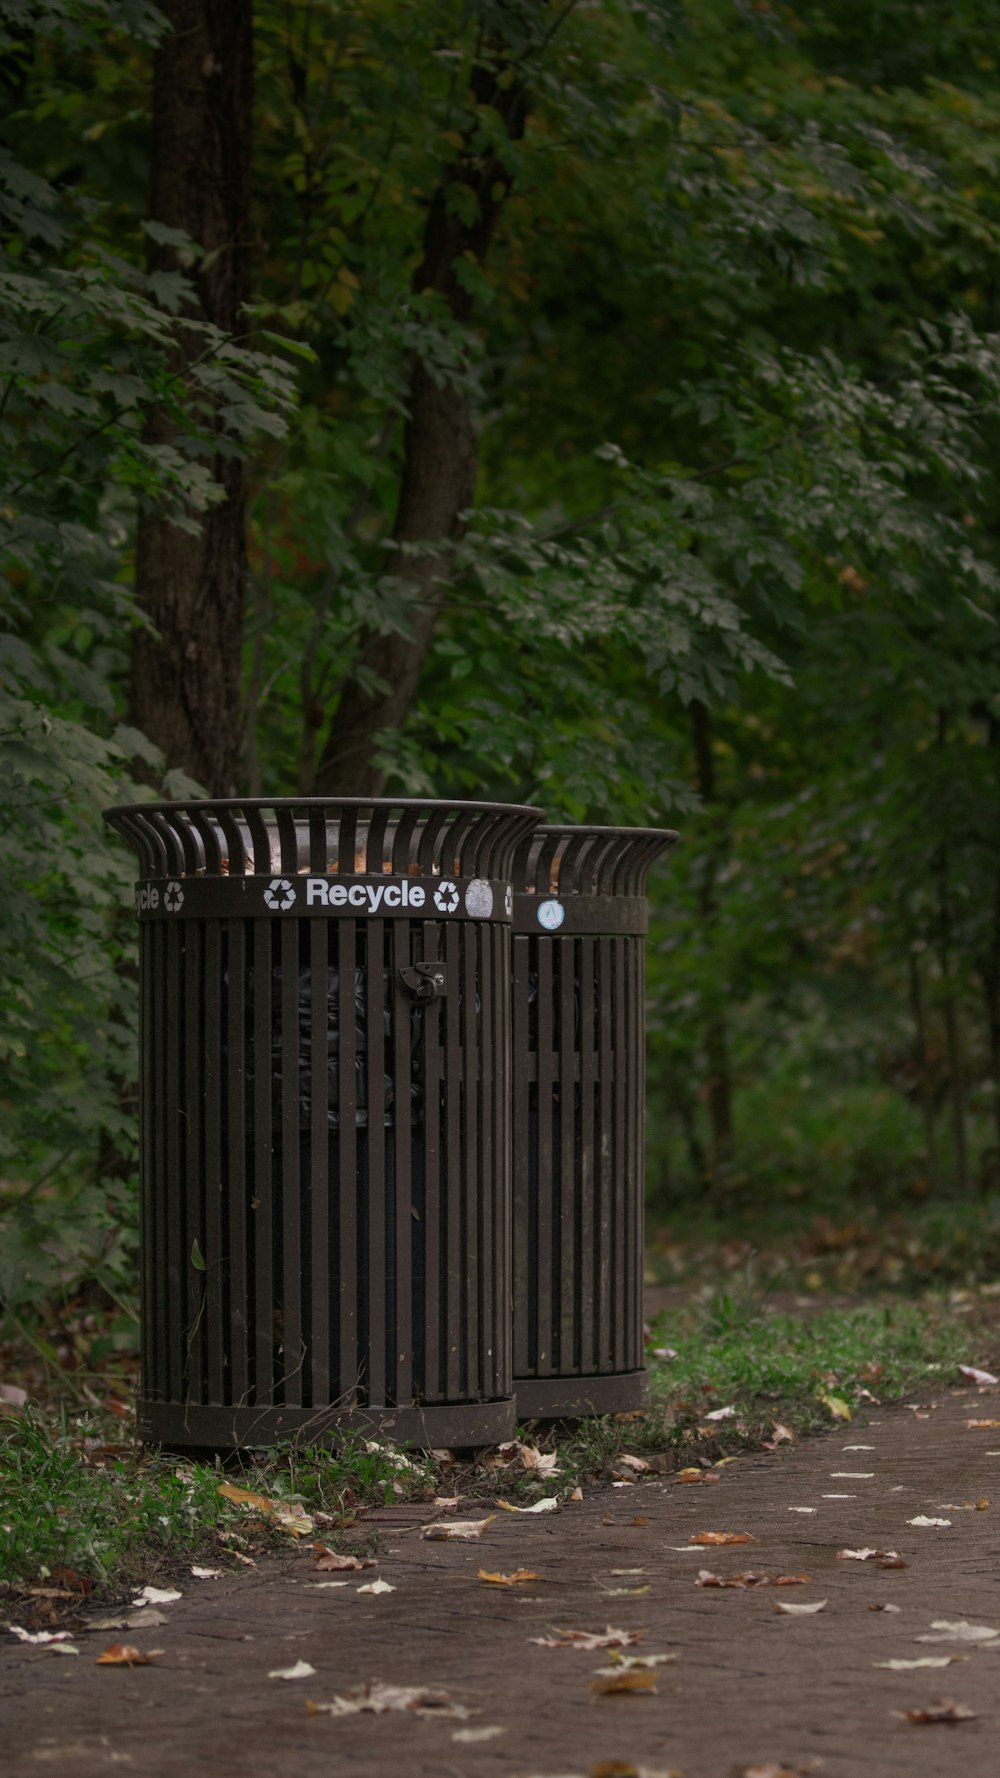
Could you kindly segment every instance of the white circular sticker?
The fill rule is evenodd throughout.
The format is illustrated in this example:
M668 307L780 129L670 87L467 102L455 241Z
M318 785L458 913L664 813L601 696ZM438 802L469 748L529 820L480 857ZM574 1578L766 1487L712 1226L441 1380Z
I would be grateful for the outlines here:
M465 897L466 910L473 918L488 918L493 912L493 892L489 882L482 879L473 879L467 886Z
M539 905L536 911L536 917L539 924L547 931L555 931L561 926L565 918L565 909L562 903L557 900L546 900Z

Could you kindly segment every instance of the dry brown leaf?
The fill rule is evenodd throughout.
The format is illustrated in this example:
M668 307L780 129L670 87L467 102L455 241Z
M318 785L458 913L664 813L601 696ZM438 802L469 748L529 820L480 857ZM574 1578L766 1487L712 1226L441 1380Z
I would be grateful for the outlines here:
M966 1421L966 1425L967 1429L992 1429L1000 1427L1000 1419L992 1418L986 1418L984 1419L970 1419Z
M645 1629L625 1630L608 1625L603 1633L571 1628L555 1629L552 1638L529 1638L534 1645L546 1647L566 1647L588 1652L606 1648L620 1648L633 1646L647 1633Z
M510 1574L504 1574L500 1572L490 1572L483 1570L478 1570L478 1579L485 1583L497 1586L508 1587L514 1586L525 1582L542 1580L542 1576L534 1571L523 1569L519 1569Z
M684 1778L679 1768L652 1768L626 1760L612 1760L599 1760L589 1768L588 1778Z
M756 1539L749 1534L730 1532L715 1532L707 1531L691 1535L687 1541L692 1545L718 1546L754 1543Z
M717 1588L740 1588L747 1589L763 1587L783 1587L807 1583L811 1579L808 1574L770 1576L766 1573L747 1572L733 1576L723 1577L704 1569L700 1571L695 1584L700 1587Z
M619 1453L615 1461L619 1464L633 1470L638 1473L649 1471L651 1466L647 1460L638 1456L626 1453Z
M229 1482L225 1482L219 1486L218 1491L223 1497L234 1503L250 1506L261 1512L269 1514L273 1513L278 1503L254 1491L242 1489Z
M646 1526L650 1523L648 1515L636 1514L629 1523L632 1527L641 1528Z
M161 1648L144 1652L130 1644L114 1643L107 1646L96 1659L95 1664L101 1664L132 1667L149 1664L165 1652Z
M681 1470L674 1479L677 1484L694 1484L718 1482L720 1478L715 1474L690 1467Z
M976 1712L963 1703L945 1699L934 1701L925 1706L904 1710L897 1710L892 1713L896 1716L919 1725L938 1723L954 1724L963 1721L976 1719Z
M874 1612L883 1612L898 1613L901 1609L898 1605L884 1602L874 1602L867 1605L868 1610Z
M589 1684L588 1690L592 1696L625 1693L657 1693L656 1672L648 1669L622 1669L610 1667L597 1670Z
M317 1570L328 1572L345 1571L355 1571L378 1565L375 1558L361 1558L336 1552L321 1543L314 1543L313 1548L316 1557L315 1566Z

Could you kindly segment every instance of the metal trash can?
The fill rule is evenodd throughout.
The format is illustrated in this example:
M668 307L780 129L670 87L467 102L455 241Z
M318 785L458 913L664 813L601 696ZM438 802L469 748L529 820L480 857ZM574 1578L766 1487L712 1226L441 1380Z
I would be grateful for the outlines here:
M644 1123L644 954L649 908L643 892L648 868L679 837L671 830L552 826L520 839L514 857L513 1012L514 1383L519 1417L572 1416L633 1409L645 1400L642 1335Z
M289 799L146 804L111 810L106 817L139 853L138 914L140 923L141 1377L139 1432L146 1441L218 1449L317 1439L337 1428L357 1425L423 1444L489 1445L511 1434L509 1057L511 858L515 841L534 826L540 812L518 806L407 800Z

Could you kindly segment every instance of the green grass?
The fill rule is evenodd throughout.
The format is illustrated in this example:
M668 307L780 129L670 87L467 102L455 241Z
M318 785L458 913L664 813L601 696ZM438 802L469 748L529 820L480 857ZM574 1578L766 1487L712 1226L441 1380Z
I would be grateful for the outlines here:
M389 1446L372 1452L361 1437L347 1435L338 1447L279 1448L237 1468L143 1453L127 1443L109 1454L103 1420L45 1417L35 1409L0 1421L0 1574L9 1586L36 1584L69 1569L101 1594L120 1592L199 1558L219 1565L235 1562L233 1552L258 1554L290 1537L273 1517L229 1500L218 1491L225 1481L321 1517L307 1534L332 1544L357 1509L395 1499L428 1499L437 1491L461 1494L469 1509L500 1496L561 1495L613 1473L621 1454L665 1454L658 1468L711 1463L772 1440L777 1423L801 1437L868 1411L871 1396L886 1404L919 1390L959 1380L958 1363L989 1358L967 1317L957 1324L942 1304L899 1304L799 1317L769 1313L761 1297L748 1290L718 1294L656 1322L650 1348L651 1404L647 1413L522 1429L522 1438L558 1453L558 1476L544 1481L525 1471L516 1453L500 1467L484 1453L441 1469L420 1453L409 1453L405 1467ZM720 1406L737 1410L719 1422L705 1417ZM657 1347L675 1355L659 1359Z

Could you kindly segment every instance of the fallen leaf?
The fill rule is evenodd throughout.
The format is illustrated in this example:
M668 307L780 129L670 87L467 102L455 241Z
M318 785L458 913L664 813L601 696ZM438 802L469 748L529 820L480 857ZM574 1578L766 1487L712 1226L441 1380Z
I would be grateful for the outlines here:
M958 1369L962 1375L979 1385L996 1385L1000 1379L989 1372L972 1366L959 1365Z
M657 1693L656 1674L651 1670L609 1668L597 1669L588 1686L588 1690L592 1696L626 1693Z
M19 1386L6 1384L0 1384L0 1401L16 1409L22 1408L27 1404L28 1398L27 1392Z
M624 1630L608 1625L603 1633L571 1628L555 1629L552 1638L529 1638L532 1644L545 1647L564 1647L577 1649L586 1652L607 1648L633 1646L647 1633L645 1629L635 1630Z
M622 1654L618 1649L612 1649L610 1655L611 1663L614 1668L638 1669L653 1668L675 1662L679 1658L676 1651L656 1654L636 1655Z
M768 1762L735 1768L735 1778L802 1778L818 1769L823 1762L818 1759L809 1758L792 1767L779 1762Z
M707 1531L691 1535L689 1541L692 1545L717 1546L753 1543L757 1540L749 1534L730 1532L717 1532Z
M631 1588L625 1587L602 1587L602 1591L605 1597L611 1598L622 1597L639 1597L648 1594L651 1590L650 1582L640 1586Z
M711 1411L703 1416L707 1422L718 1422L736 1415L737 1409L733 1406L727 1406Z
M305 1583L306 1590L328 1590L348 1587L349 1583L345 1580L339 1581L330 1581L315 1583Z
M490 1515L482 1519L430 1524L423 1528L421 1535L424 1540L451 1540L468 1541L480 1538L487 1526L493 1522L495 1515Z
M647 1515L636 1514L629 1522L631 1526L638 1528L644 1527L649 1524L649 1519Z
M951 1521L941 1518L920 1515L906 1521L909 1525L917 1527L950 1527Z
M218 1569L192 1566L191 1573L196 1579L206 1580L218 1578L222 1577L223 1571Z
M381 1595L395 1591L396 1587L381 1579L360 1586L356 1590L359 1594L370 1595Z
M905 1559L893 1553L888 1553L878 1557L876 1563L879 1568L885 1570L900 1570L908 1568L909 1564Z
M165 1652L161 1648L143 1652L131 1644L114 1643L107 1646L96 1659L95 1664L102 1664L131 1667L149 1664Z
M341 1554L320 1543L314 1543L313 1548L316 1559L314 1568L318 1571L357 1571L377 1564L376 1559Z
M984 1419L970 1419L966 1421L966 1425L967 1429L989 1429L1000 1427L1000 1419L992 1418Z
M772 1609L777 1613L791 1615L806 1615L815 1614L825 1609L828 1601L825 1599L810 1603L789 1603L778 1601L772 1602Z
M773 1439L776 1444L782 1442L794 1442L795 1436L794 1432L788 1427L781 1423L775 1423L773 1427Z
M836 1552L839 1559L863 1562L876 1558L881 1562L896 1562L901 1560L896 1551L884 1551L868 1547L856 1550L841 1549Z
M649 1471L651 1466L646 1460L638 1456L626 1453L620 1453L614 1461L639 1473Z
M30 1632L19 1626L10 1623L7 1628L21 1642L29 1644L47 1644L72 1641L72 1633L68 1631L58 1631L54 1632L46 1631Z
M942 1668L961 1660L962 1656L954 1655L947 1656L921 1657L914 1659L893 1659L873 1663L873 1667L896 1671L900 1671L924 1668Z
M342 1716L364 1713L377 1714L407 1712L421 1716L460 1720L469 1717L469 1710L453 1701L446 1691L420 1686L395 1686L372 1680L368 1685L334 1697L330 1703L307 1700L307 1710L310 1715Z
M505 1728L499 1725L486 1726L461 1729L453 1732L452 1739L455 1743L474 1744L483 1742L493 1739L506 1732Z
M850 1422L852 1416L851 1410L847 1401L842 1395L819 1393L816 1399L824 1405L835 1419L839 1419Z
M498 1508L513 1513L536 1515L553 1511L557 1509L559 1505L558 1497L543 1497L527 1507L517 1506L505 1500L499 1499L494 1503ZM490 1523L486 1519L483 1524Z
M830 1472L830 1479L873 1479L875 1472Z
M584 1497L582 1489L578 1486L571 1491L570 1500L574 1502L579 1502L583 1501Z
M299 1660L292 1666L287 1668L271 1670L268 1674L268 1678L286 1681L292 1681L312 1676L317 1671L312 1665L303 1660Z
M736 1588L781 1587L808 1583L811 1577L807 1574L770 1576L769 1574L748 1572L728 1577L719 1576L708 1570L702 1569L695 1584L700 1587L711 1588Z
M49 1644L45 1652L55 1655L62 1656L79 1656L80 1650L70 1642L58 1642Z
M918 1725L941 1723L953 1724L964 1720L976 1720L976 1713L967 1705L950 1700L938 1700L924 1706L906 1710L893 1711L894 1715Z
M81 1627L87 1631L104 1631L113 1629L128 1628L134 1630L143 1630L160 1626L168 1622L167 1615L151 1607L144 1607L122 1614L106 1616L91 1620Z
M859 1444L848 1444L842 1447L845 1453L849 1452L868 1451L874 1451L876 1447L866 1444Z
M509 1575L501 1572L478 1571L478 1579L487 1584L504 1587L511 1587L525 1582L542 1580L542 1576L535 1572L527 1569L518 1569Z
M519 1444L517 1448L524 1469L546 1478L558 1473L558 1452L542 1453L534 1446Z
M988 1510L989 1500L985 1498L981 1498L974 1501L968 1501L961 1503L939 1503L941 1511L967 1510L980 1511Z
M986 1644L992 1643L1000 1635L1000 1631L989 1626L974 1625L967 1621L932 1620L931 1630L937 1634L923 1634L915 1639L921 1642L948 1642Z
M171 1589L161 1589L148 1585L133 1597L133 1608L139 1608L149 1605L157 1605L175 1602L182 1597L181 1591Z
M869 1603L867 1610L874 1612L883 1612L898 1613L902 1609L897 1604L880 1602Z
M818 1510L812 1507L798 1506L791 1506L786 1510L801 1514L814 1514Z
M251 1506L261 1512L268 1514L273 1512L276 1503L269 1498L251 1490L241 1489L229 1482L225 1482L219 1485L218 1491L223 1497L236 1504Z

